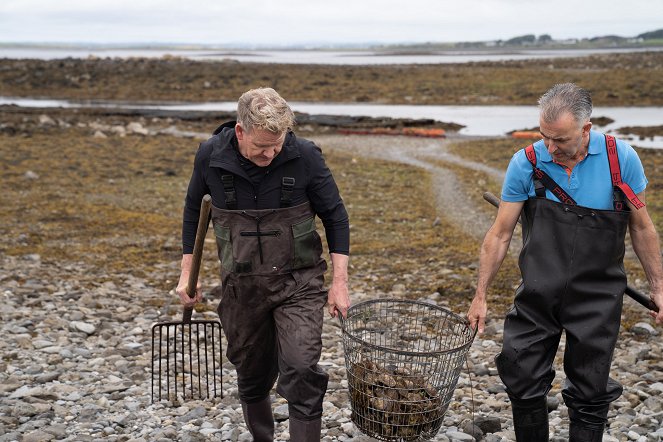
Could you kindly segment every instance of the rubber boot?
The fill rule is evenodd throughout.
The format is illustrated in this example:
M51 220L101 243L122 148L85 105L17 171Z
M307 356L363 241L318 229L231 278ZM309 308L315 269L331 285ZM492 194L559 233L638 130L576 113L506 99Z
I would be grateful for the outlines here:
M571 421L570 425L569 442L602 442L604 430L604 425L588 425Z
M242 401L241 403L245 422L255 442L273 442L274 438L274 432L275 426L272 412L271 401L269 396L258 402L248 404Z
M549 432L547 402L547 397L532 400L522 401L512 399L512 409L514 426L517 442L549 442Z
M291 416L289 419L289 424L290 442L320 442L321 438L321 417L309 421L297 419Z

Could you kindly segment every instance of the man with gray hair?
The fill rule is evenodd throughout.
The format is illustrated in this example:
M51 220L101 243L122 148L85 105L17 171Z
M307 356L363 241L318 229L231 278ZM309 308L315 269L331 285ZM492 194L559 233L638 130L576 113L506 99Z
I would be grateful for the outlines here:
M318 364L322 346L321 337L325 302L331 315L346 314L350 304L348 289L349 222L346 210L333 177L316 145L310 141L296 137L291 129L295 122L294 114L284 99L270 87L245 92L238 101L237 121L222 124L210 139L199 146L185 201L183 225L183 254L180 280L176 290L184 306L192 306L203 299L199 285L193 300L186 293L201 200L206 193L212 196L212 217L221 265L222 290L218 311L228 343L227 357L237 370L239 395L246 424L255 441L272 441L274 437L274 422L269 394L278 377L277 392L288 401L290 437L293 442L320 442L322 404L329 377ZM316 215L322 220L332 263L333 277L329 290L324 289L324 274L327 268L315 222Z
M564 358L565 381L562 392L570 417L569 440L573 442L601 442L607 419L609 404L621 395L622 386L608 376L619 329L626 278L623 265L625 232L629 230L633 246L649 281L652 299L659 308L659 313L651 312L657 323L663 323L663 271L658 236L644 203L647 182L642 165L634 149L622 141L592 130L592 101L588 91L570 83L555 85L540 98L540 132L543 139L514 154L507 169L502 189L502 199L497 216L482 243L476 293L467 315L472 327L483 333L487 311L487 290L505 257L518 219L522 219L523 245L519 260L522 282L516 291L514 305L505 318L502 352L496 357L496 365L512 404L513 421L517 440L530 442L547 441L549 436L547 399L554 377L553 362L563 331L567 337Z

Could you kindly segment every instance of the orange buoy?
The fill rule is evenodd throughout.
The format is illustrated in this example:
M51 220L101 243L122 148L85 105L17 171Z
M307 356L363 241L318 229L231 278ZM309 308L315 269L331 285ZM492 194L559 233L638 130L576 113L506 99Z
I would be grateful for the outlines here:
M414 136L421 137L442 138L446 136L445 130L438 128L426 128L406 127L401 129L377 128L355 129L350 128L346 129L338 129L338 132L342 134L365 135L395 135Z
M511 133L512 138L525 139L532 139L534 138L539 139L543 138L541 134L539 132L529 131L515 131Z
M445 137L445 133L444 129L434 128L423 128L407 127L402 129L403 134L406 135L416 136L423 137L435 137L433 138Z

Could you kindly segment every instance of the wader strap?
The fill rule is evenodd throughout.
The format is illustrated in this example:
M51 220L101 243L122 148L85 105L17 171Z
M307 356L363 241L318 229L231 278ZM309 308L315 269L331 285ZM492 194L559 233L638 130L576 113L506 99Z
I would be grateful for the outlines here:
M569 205L577 205L575 201L551 178L544 172L536 166L537 160L533 145L529 145L525 150L526 156L532 165L533 169L533 174L536 196L539 197L545 198L545 189L549 190L563 203Z
M295 178L293 177L294 161L291 160L284 165L284 174L282 178L281 189L280 207L287 207L291 206L292 198L292 194L294 189L295 183Z
M284 165L284 174L282 178L280 202L280 207L290 207L292 202L292 193L293 193L296 180L293 176L295 165L293 161L290 161ZM237 205L236 192L234 184L234 176L230 174L226 174L221 176L225 197L226 209L231 210L237 210Z
M537 180L536 175L533 180L534 181L535 191L536 196L540 198L545 198L545 187L538 178ZM529 145L526 149L526 156L532 165L535 166L537 161L536 156L533 145Z
M611 176L614 192L614 207L615 211L621 211L625 209L623 201L623 196L625 196L633 205L637 210L645 206L643 202L637 197L629 185L622 181L619 161L615 138L607 134L605 138Z
M234 179L233 175L222 175L221 178L224 190L226 206L227 210L237 210L237 204L236 193L234 183Z

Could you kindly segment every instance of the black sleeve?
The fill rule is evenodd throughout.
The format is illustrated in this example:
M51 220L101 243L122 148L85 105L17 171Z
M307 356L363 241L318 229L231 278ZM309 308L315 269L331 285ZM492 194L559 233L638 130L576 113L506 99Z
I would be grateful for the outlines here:
M193 253L201 202L204 195L210 192L207 183L206 178L209 168L209 163L211 151L211 143L201 143L195 157L193 171L189 183L187 193L185 198L183 214L182 235L183 254L189 254Z
M350 239L349 218L337 186L331 172L325 162L319 147L312 143L307 143L304 147L309 176L309 183L307 189L307 195L314 211L322 221L330 253L349 255Z

